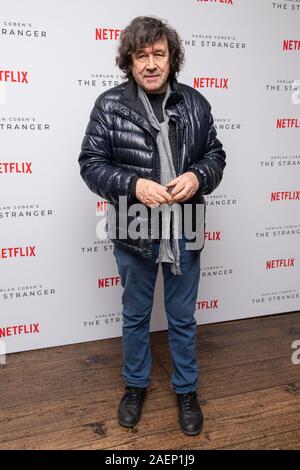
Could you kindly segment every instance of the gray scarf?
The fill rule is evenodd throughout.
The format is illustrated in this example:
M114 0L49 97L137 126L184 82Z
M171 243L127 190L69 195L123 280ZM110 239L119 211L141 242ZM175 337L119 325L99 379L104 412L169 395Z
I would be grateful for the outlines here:
M169 117L165 110L166 103L171 93L171 88L168 81L166 93L162 106L164 121L160 123L156 117L145 91L138 85L138 94L145 108L150 124L158 131L157 138L157 142L160 160L160 169L161 179L160 184L165 185L177 176L175 171L169 139ZM180 262L180 252L178 240L179 237L178 232L181 221L180 214L180 207L178 203L173 203L169 205L168 203L162 203L159 208L162 214L162 238L160 242L159 253L156 263L163 262L172 263L171 272L176 275L181 275ZM170 235L172 227L172 249L170 245ZM171 222L171 212L173 212L173 225Z

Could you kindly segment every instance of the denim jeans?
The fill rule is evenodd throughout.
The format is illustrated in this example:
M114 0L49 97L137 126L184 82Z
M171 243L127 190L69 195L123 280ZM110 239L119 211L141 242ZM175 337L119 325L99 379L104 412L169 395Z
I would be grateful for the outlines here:
M126 385L134 387L148 387L151 377L151 354L149 338L150 321L153 304L154 292L159 265L155 261L158 255L159 247L159 241L155 241L152 259L147 259L114 245L114 252L123 289L122 298L123 312L122 340L124 361L122 374ZM180 254L180 262L182 275L171 274L170 263L161 263L164 283L164 302L168 324L168 338L173 367L172 380L172 386L176 393L184 393L195 391L198 386L198 373L196 347L196 321L194 315L197 296L200 272L200 252L193 250L185 250L185 239L179 240Z

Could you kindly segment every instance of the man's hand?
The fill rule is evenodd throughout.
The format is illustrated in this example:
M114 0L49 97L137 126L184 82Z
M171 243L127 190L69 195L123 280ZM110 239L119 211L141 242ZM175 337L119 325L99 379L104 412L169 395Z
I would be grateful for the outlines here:
M173 189L169 192L172 197L172 202L183 202L188 200L193 197L199 188L199 182L197 176L192 172L187 172L170 181L166 186L169 188L173 187Z
M139 178L136 184L136 196L138 200L144 204L149 207L155 207L159 205L159 204L172 202L172 198L168 192L167 188L149 179Z

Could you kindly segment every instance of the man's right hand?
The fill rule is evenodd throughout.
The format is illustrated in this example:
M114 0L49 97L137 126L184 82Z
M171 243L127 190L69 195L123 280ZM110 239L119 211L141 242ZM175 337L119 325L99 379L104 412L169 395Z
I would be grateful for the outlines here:
M163 203L168 203L173 202L172 198L168 192L167 188L151 180L143 178L139 178L136 183L136 198L145 205L149 207L155 207Z

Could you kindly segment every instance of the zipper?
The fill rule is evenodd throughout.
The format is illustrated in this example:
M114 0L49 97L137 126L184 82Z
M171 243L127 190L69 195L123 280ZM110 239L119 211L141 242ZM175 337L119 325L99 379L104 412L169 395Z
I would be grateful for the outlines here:
M154 153L154 159L153 157L154 163L154 178L156 181L156 182L160 184L160 165L156 164L158 163L158 158L159 152L157 143L154 140L154 145L153 149Z
M151 127L145 119L135 111L125 107L123 104L121 108L117 103L114 107L114 110L120 115L124 117L138 126L142 128L148 132L153 138L154 140L155 136L151 129ZM132 117L133 112L137 117Z
M114 110L120 115L130 121L147 131L150 136L152 137L153 145L153 150L154 154L153 158L153 162L154 180L159 183L160 181L160 169L158 164L157 166L157 161L159 153L158 151L158 147L156 142L155 135L151 132L150 127L150 124L148 129L148 125L145 126L144 123L148 124L147 123L147 122L144 118L134 111L133 111L138 117L137 119L131 116L132 112L130 109L123 106L121 107L125 109L123 111L120 107L116 106L115 106Z
M183 148L183 127L182 127L180 118L176 118L174 119L169 119L173 122L175 122L176 126L176 145L175 166L175 170L178 177L182 172L183 164L184 151ZM180 162L182 162L182 167L180 167Z
M183 164L184 153L183 142L183 129L180 125L179 129L179 133L178 144L177 153L178 171L178 175L182 174ZM180 167L180 161L182 166Z

